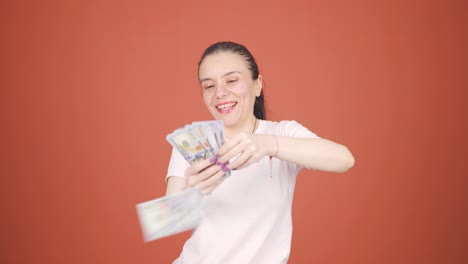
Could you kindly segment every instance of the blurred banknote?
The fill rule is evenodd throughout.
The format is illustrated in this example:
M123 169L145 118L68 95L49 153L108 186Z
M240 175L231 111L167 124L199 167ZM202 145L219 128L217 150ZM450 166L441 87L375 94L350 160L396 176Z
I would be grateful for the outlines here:
M182 192L170 195L160 198L137 204L137 212L142 230L144 241L146 242L172 235L195 228L199 223L202 217L201 203L202 195L196 188L191 188Z

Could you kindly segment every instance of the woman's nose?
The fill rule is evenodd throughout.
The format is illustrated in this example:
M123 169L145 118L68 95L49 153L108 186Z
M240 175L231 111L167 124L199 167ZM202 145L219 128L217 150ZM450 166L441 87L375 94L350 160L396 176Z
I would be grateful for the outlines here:
M224 97L227 93L227 89L225 85L218 85L216 89L216 94L217 98L220 98Z

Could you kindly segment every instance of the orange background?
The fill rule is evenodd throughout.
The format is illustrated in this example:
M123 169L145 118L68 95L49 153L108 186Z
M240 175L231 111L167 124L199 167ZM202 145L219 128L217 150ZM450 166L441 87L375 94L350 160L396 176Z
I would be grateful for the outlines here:
M135 204L164 195L164 180L171 149L164 137L174 129L192 121L211 118L202 103L197 80L197 62L204 48L218 40L231 40L245 44L257 58L264 81L268 115L271 120L295 119L321 136L347 145L356 157L356 167L344 174L302 171L298 179L293 210L294 230L290 263L462 263L468 260L468 241L466 205L467 108L467 5L465 1L277 1L171 1L55 1L0 1L1 55L1 188L0 263L169 263L179 254L188 232L148 243L143 242L135 208Z

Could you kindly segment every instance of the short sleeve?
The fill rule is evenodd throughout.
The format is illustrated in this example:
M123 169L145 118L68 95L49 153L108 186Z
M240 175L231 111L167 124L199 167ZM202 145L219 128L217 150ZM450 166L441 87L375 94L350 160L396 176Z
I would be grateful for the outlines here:
M173 148L172 151L171 157L169 163L167 174L165 179L167 180L169 176L181 177L185 178L185 172L188 167L189 167L189 163L186 161L182 155L177 149Z
M279 136L293 137L298 138L319 138L316 134L312 132L307 128L300 124L294 120L286 120L284 121L280 121L277 126L276 131L277 129L276 134ZM295 175L297 175L302 168L303 167L297 164L289 163L288 166L291 172L292 171L296 171ZM309 168L307 169L312 169L313 171L313 168Z
M301 138L319 138L316 134L312 132L308 129L300 124L294 120L288 121L290 120L286 121L281 121L278 123L277 130L277 134L280 136L294 137Z

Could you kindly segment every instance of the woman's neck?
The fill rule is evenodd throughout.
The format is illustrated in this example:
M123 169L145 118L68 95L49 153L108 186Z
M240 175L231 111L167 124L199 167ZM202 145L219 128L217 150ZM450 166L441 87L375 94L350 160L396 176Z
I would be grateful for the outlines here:
M257 128L258 126L259 121L256 117L252 116L252 117L241 125L235 126L225 127L225 136L226 138L230 138L237 134L244 132L244 133L249 134L253 134Z

